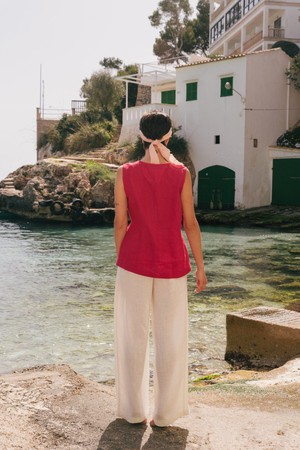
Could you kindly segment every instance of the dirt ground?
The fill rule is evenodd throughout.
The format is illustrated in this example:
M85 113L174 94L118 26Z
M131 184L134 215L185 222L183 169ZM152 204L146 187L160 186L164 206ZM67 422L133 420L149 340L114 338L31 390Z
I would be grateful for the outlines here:
M0 376L0 450L41 450L45 449L78 450L86 449L91 450L181 450L188 449L227 450L254 449L275 450L295 450L300 448L300 358L291 361L280 368L267 373L244 371L238 371L214 380L201 382L191 388L190 397L190 415L178 420L171 426L163 428L152 428L148 425L131 425L115 416L116 403L114 385L96 383L79 375L66 365L44 366Z

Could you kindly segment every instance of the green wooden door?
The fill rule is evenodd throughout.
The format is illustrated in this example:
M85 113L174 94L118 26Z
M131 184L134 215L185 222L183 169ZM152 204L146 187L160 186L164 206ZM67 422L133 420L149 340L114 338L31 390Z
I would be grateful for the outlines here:
M272 197L272 205L283 205L300 206L300 159L296 158L292 158L288 159L273 159Z
M234 209L235 184L235 172L228 168L216 165L201 170L198 174L198 208L203 209Z

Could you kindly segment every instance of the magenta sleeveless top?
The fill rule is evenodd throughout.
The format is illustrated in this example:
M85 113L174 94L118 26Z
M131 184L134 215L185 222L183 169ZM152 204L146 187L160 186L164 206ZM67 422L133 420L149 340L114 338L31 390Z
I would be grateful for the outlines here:
M187 274L191 269L187 248L181 230L182 218L181 194L187 169L182 165L176 165L171 163L163 164L155 164L140 161L126 164L122 168L124 189L127 197L130 222L121 245L117 265L122 268L131 272L145 276L157 278L178 278Z

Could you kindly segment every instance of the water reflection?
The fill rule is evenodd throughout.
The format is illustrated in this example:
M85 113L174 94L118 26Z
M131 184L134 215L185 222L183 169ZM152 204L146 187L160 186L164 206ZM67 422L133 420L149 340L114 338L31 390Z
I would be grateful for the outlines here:
M79 372L95 380L103 381L113 377L113 302L115 267L115 258L112 228L82 228L52 225L41 225L23 222L14 223L0 216L0 261L1 265L0 318L0 372L10 371L18 368L47 363L66 363ZM190 357L191 379L194 371L207 371L222 370L228 366L223 360L225 349L225 322L226 312L262 305L283 307L299 300L300 285L299 280L300 234L284 233L258 229L203 227L203 243L206 268L209 283L206 291L198 295L193 294L194 279L193 272L189 276L190 333Z

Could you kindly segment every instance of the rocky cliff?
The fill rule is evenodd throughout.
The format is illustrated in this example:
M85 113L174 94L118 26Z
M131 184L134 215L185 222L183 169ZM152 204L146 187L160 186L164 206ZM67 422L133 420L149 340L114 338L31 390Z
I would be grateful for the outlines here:
M114 172L117 166L100 162L93 159L48 158L32 166L23 166L12 173L0 183L0 210L31 219L48 220L62 222L85 222L96 223L111 222L114 214L113 201Z
M117 168L130 159L130 149L124 147L120 148L115 144L109 148L93 151L88 154L55 158L56 157L47 158L34 165L22 166L0 182L0 210L28 219L61 222L72 222L86 224L112 224L114 216L114 181ZM186 158L184 162L190 169L193 179L195 179L195 171L190 159Z

